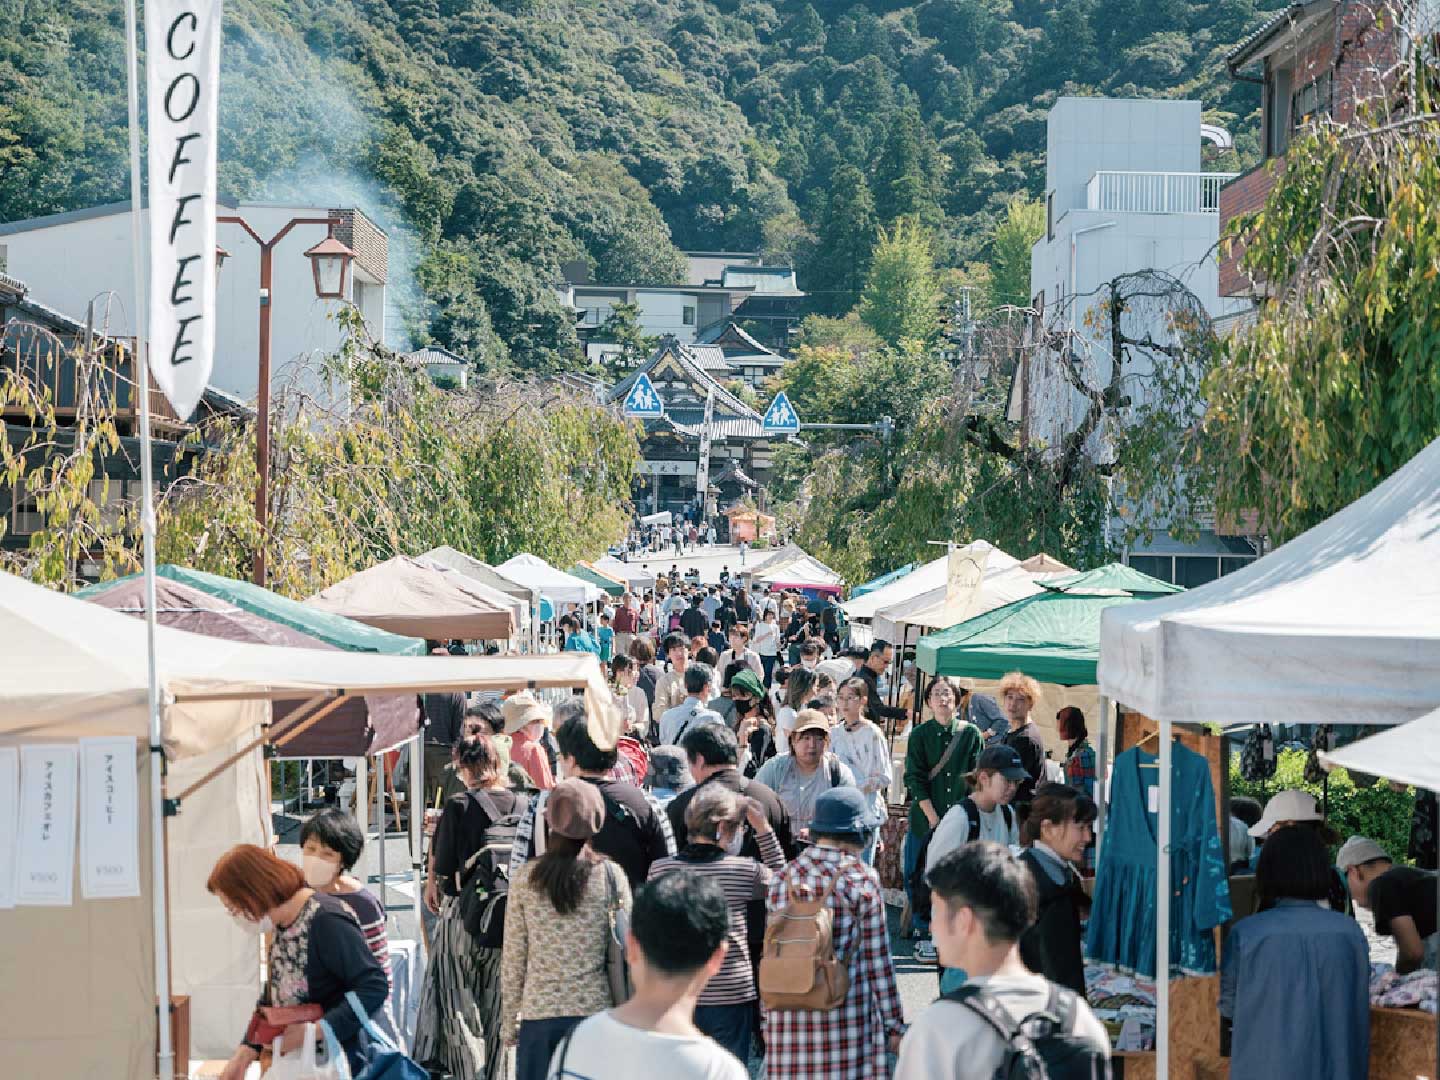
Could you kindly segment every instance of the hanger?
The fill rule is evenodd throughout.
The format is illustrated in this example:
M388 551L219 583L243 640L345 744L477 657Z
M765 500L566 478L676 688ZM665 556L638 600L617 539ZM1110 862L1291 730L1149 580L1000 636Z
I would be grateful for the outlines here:
M1159 732L1158 728L1142 738L1134 744L1134 749L1140 749L1147 743L1153 740L1158 740ZM1138 767L1146 769L1154 769L1158 770L1159 764L1158 760L1154 762L1140 762Z

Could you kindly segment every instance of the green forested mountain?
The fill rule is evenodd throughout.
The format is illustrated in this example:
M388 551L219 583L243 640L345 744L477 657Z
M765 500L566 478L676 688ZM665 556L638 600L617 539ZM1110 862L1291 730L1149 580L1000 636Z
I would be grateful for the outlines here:
M413 336L530 370L577 364L574 330L551 293L562 260L589 258L604 281L666 283L682 274L681 248L759 250L795 259L818 310L835 314L853 306L876 228L909 214L930 227L943 265L981 258L990 226L1013 193L1038 194L1043 180L1044 112L1059 93L1201 97L1212 119L1240 135L1233 166L1254 156L1257 92L1225 77L1221 56L1281 0L922 0L810 0L228 0L222 70L222 191L243 198L359 199L397 233L414 267ZM0 0L8 32L0 43L0 221L126 197L123 19L119 0Z

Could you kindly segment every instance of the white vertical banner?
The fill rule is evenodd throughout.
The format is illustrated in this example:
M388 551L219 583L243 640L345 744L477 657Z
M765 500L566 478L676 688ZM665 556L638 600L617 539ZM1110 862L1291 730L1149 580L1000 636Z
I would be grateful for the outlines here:
M16 899L21 906L69 906L73 897L73 871L76 851L77 747L72 744L26 746L21 748L20 818Z
M134 738L118 737L80 738L80 863L82 895L89 900L140 896L139 836L139 804L137 774L137 744Z
M144 16L146 47L150 281L149 349L154 378L181 418L187 420L200 399L212 369L215 334L216 168L221 0L147 0Z
M14 908L16 901L16 880L19 827L19 762L18 749L13 748L0 748L0 909Z

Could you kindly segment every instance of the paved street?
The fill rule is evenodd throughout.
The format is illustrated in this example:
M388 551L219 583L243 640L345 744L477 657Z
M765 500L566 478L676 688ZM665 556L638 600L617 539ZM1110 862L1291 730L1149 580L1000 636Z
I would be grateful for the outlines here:
M675 557L673 547L658 553L630 557L630 562L656 574L669 571L675 565L683 573L693 568L698 569L702 583L718 583L721 570L727 566L733 575L742 569L740 552L738 546L718 545L711 547L700 546L693 549L688 548L685 556ZM749 550L746 557L746 564L752 567L773 553L774 549Z

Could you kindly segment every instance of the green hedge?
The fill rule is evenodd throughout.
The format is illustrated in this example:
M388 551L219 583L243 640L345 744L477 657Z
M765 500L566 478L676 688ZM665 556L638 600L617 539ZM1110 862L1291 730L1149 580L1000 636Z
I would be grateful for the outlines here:
M1342 841L1352 835L1367 836L1381 844L1397 861L1410 862L1407 856L1414 799L1413 789L1395 791L1383 780L1368 788L1356 788L1345 770L1337 769L1329 774L1328 821ZM1302 779L1307 753L1299 750L1284 750L1280 752L1275 776L1262 783L1246 781L1239 774L1238 753L1231 757L1230 783L1232 796L1246 795L1258 799L1263 804L1280 790L1296 788L1311 792L1319 802L1322 798L1322 785L1307 783Z

